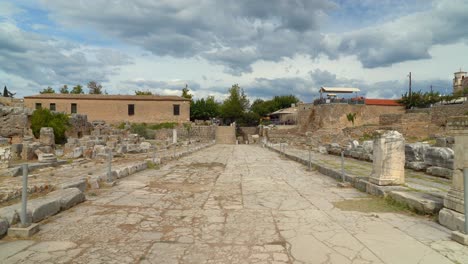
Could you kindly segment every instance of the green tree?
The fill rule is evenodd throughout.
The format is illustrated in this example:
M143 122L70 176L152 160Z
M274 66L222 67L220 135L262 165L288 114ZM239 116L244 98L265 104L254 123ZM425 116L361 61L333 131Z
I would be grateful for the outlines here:
M149 90L145 91L136 90L135 93L135 95L152 95L154 94L150 91Z
M74 87L73 88L70 92L70 94L84 94L83 88L82 86L78 84L79 85L77 85Z
M88 86L89 90L89 94L103 94L102 87L102 85L94 81L90 81L87 86Z
M62 94L68 94L70 93L68 89L68 86L66 85L62 85L64 86L60 88L59 92Z
M193 120L197 119L198 120L206 120L215 117L219 116L219 110L220 106L218 102L216 102L214 97L213 96L209 96L205 99L203 98L193 101L193 103L191 106L191 119Z
M68 116L64 113L52 112L45 108L39 108L34 111L31 117L31 128L35 137L39 138L40 132L41 127L52 127L54 131L55 143L60 144L66 142L65 131L70 127L69 120Z
M412 92L410 97L407 92L404 94L400 100L398 100L399 103L404 105L407 109L409 109L413 107L427 107L433 104L443 100L449 101L454 99L457 97L456 95L452 96L442 96L437 92L426 92L424 93L420 91L416 91L418 92Z
M46 88L41 91L40 90L40 94L54 94L55 92L55 90L49 86L49 87Z
M273 101L274 108L273 112L274 111L285 108L291 107L292 104L296 104L300 101L299 100L296 96L292 95L284 95L282 96L275 96L272 101Z
M251 111L262 117L265 116L270 113L275 111L274 108L275 110L274 104L272 100L269 100L265 101L261 99L256 99L252 104L250 108Z
M249 101L242 88L237 85L239 84L235 84L228 90L229 96L223 103L221 107L221 115L227 122L231 122L235 121L240 120L248 108L249 106Z

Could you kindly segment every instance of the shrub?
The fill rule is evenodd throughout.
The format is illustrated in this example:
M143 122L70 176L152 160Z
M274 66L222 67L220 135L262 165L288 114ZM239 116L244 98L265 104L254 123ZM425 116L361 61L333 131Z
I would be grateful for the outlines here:
M124 129L126 124L124 123L126 122L122 122L116 127L119 129Z
M147 128L146 124L143 124L133 123L130 130L131 132L137 134L141 137L148 138L147 129Z
M31 128L35 137L38 138L40 135L40 129L43 127L51 127L54 131L55 143L60 144L65 143L66 140L65 133L70 126L69 119L67 115L63 113L52 112L47 109L40 108L40 109L35 110L31 117Z
M177 125L177 123L173 122L164 122L166 123L154 124L149 126L148 128L151 129L155 130L167 128L172 129L176 127Z

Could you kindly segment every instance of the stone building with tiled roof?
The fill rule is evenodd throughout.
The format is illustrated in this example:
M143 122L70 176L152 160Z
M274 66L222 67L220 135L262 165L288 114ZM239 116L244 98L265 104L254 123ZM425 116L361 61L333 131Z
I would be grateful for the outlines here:
M24 106L32 109L45 108L55 111L71 114L77 113L87 115L89 121L102 120L108 123L118 123L127 121L133 123L151 123L174 122L181 123L189 121L190 115L190 100L177 96L136 95L105 95L83 94L38 94L24 97Z

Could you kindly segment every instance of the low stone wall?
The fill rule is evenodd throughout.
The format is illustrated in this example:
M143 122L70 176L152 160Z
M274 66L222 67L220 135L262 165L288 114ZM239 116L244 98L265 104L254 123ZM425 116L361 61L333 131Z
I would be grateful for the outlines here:
M190 137L192 141L196 139L204 141L211 140L215 139L216 126L192 126L190 132ZM154 130L154 138L157 140L165 140L172 139L173 133L173 129L165 128L167 129L162 129ZM184 126L179 126L175 128L177 131L177 135L178 139L188 140L189 134L188 130Z

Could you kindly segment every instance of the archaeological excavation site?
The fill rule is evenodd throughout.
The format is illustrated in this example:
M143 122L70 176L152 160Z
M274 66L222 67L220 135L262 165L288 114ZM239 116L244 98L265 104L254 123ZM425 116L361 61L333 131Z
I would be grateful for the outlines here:
M129 122L125 117L122 122L88 119L88 115L76 113L67 115L67 125L60 135L53 127L37 126L37 115L45 110L19 99L3 98L0 107L0 236L0 259L6 263L29 261L96 263L116 261L120 263L155 263L204 263L214 259L227 264L235 257L241 263L323 263L314 260L336 263L411 263L420 259L425 263L463 263L468 259L465 234L464 175L467 166L468 132L468 103L435 106L423 109L407 109L391 100L369 101L362 104L300 103L280 112L278 119L287 121L254 126L222 125L214 121L176 122L141 124ZM397 256L386 250L390 247L404 253Z

